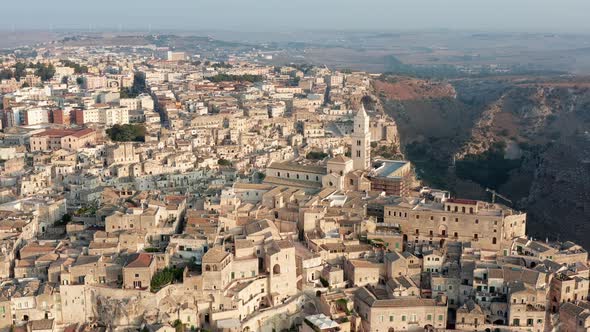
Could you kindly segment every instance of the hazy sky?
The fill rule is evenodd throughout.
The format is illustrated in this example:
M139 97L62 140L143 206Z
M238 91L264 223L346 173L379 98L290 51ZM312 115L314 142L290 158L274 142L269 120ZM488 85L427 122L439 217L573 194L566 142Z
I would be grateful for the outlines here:
M272 30L290 31L320 29L353 30L407 30L441 28L462 30L570 32L590 33L590 0L50 0L2 0L0 7L3 13L0 23L0 30L41 29L47 30L51 28L86 29L91 25L96 29L147 29L150 24L153 29L214 30L266 31Z

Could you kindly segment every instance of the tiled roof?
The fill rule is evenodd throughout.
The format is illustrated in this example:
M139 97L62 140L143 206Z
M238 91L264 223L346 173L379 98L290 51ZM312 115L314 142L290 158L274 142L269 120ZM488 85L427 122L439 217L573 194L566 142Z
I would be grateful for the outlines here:
M137 257L126 266L128 268L145 268L150 266L152 262L153 258L153 256L149 254L145 253L140 253Z

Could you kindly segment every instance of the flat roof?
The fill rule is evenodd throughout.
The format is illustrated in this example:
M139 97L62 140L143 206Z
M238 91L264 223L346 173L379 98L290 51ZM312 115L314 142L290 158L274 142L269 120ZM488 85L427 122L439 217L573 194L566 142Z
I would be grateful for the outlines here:
M394 174L403 167L410 163L408 161L396 160L379 160L377 161L382 163L382 165L372 171L377 176L382 177L397 178L401 176Z

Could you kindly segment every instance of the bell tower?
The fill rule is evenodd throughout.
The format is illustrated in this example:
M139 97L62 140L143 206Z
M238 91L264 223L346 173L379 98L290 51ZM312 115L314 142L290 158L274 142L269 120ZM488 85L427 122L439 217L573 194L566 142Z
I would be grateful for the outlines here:
M361 102L361 108L354 117L354 125L352 137L352 143L351 156L353 160L353 166L354 170L368 170L370 167L370 133L369 126L370 118L366 113L364 107Z

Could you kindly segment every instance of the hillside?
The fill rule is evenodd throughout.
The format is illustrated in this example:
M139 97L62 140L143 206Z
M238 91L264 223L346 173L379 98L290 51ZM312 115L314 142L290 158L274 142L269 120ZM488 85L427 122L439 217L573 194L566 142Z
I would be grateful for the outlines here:
M566 83L559 79L504 78L500 79L482 79L456 80L452 82L457 94L456 98L449 97L433 98L431 93L413 99L397 100L382 95L384 108L397 121L401 142L406 156L416 164L418 173L427 184L449 188L458 196L490 199L484 188L491 188L511 198L513 207L528 211L530 234L542 238L570 238L590 248L590 240L585 236L590 230L589 182L590 166L590 90L585 82Z
M434 98L454 98L456 95L455 89L451 84L444 82L428 80L397 76L389 76L382 80L377 80L374 85L376 90L379 95L390 100L408 100Z

